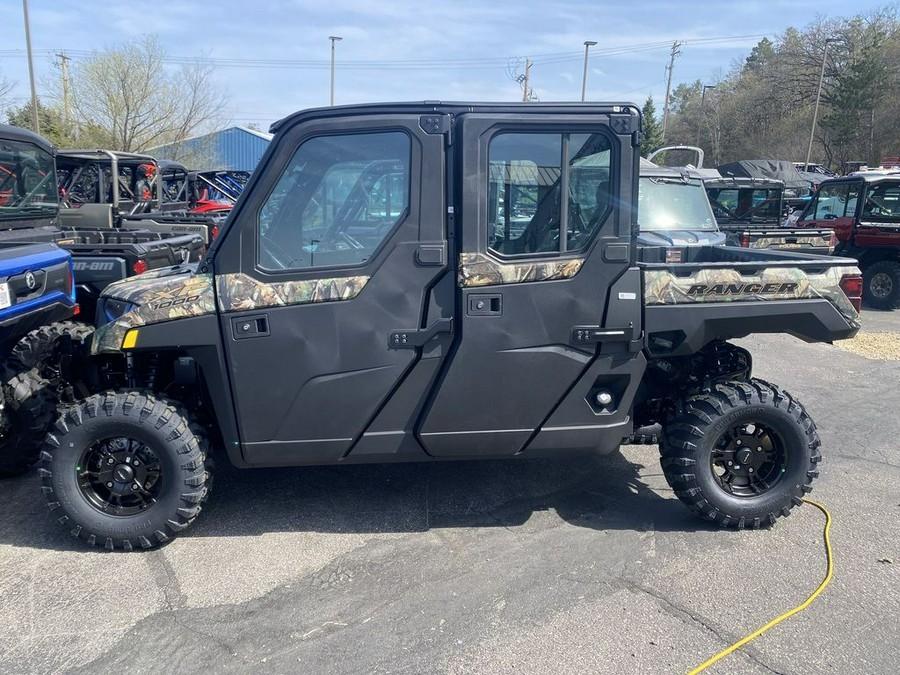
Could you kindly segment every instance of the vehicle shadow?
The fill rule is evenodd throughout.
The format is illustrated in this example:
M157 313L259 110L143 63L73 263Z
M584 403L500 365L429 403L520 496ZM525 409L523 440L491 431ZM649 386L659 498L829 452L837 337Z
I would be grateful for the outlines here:
M601 457L499 461L471 461L242 470L218 466L214 486L203 512L183 537L244 537L276 532L373 533L423 532L436 528L511 528L525 524L535 512L550 511L572 525L600 530L665 531L717 530L689 512L674 497L660 474L655 447L640 450L640 465L618 453ZM0 482L0 544L66 550L80 547L46 512L35 471L23 477Z

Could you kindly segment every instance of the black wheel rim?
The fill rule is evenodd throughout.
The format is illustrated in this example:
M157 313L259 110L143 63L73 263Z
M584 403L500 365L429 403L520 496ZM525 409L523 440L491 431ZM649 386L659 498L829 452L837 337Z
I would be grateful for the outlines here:
M82 494L95 509L109 515L118 516L131 516L146 510L156 503L162 484L162 472L159 458L153 450L139 440L123 437L103 439L85 450L76 469L77 480Z
M710 459L710 466L716 482L722 490L733 496L750 498L759 496L774 488L781 480L787 469L787 456L783 439L772 427L756 422L738 424L725 432L717 442Z
M870 281L870 290L873 296L877 298L882 299L889 297L893 289L893 281L890 275L884 272L880 272L873 275Z

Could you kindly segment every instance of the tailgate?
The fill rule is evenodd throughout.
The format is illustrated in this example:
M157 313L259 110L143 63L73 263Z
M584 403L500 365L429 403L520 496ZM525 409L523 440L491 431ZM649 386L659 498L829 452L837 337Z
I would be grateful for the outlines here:
M645 306L744 302L755 301L789 301L805 299L825 299L850 323L858 326L858 313L840 285L844 276L860 276L856 260L776 251L758 251L729 247L711 247L705 251L706 259L688 263L660 264L642 264Z
M762 231L743 231L740 236L740 243L742 247L754 249L788 250L825 255L829 255L834 252L836 241L834 231L830 229L812 230L785 230L773 229Z
M205 250L204 240L198 234L187 235L175 236L156 241L147 242L140 244L141 256L146 262L148 269L154 269L198 261L202 256Z

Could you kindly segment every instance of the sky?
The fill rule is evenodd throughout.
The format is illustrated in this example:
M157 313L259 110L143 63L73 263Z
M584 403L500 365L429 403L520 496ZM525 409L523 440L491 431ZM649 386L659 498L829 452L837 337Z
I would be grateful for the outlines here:
M65 51L75 61L88 57L90 52L116 46L149 33L156 35L172 60L172 70L184 59L206 59L215 66L212 78L228 96L227 124L257 124L261 129L295 110L329 105L331 35L341 37L335 48L335 104L426 100L521 101L522 89L513 77L524 72L525 58L532 58L531 87L540 101L580 100L585 41L597 41L590 49L587 83L587 100L644 102L651 93L660 109L666 86L666 67L673 40L682 43L673 71L673 82L711 81L748 53L762 37L774 38L790 26L801 28L817 17L836 17L865 12L889 4L883 0L743 0L737 3L720 0L632 0L628 2L510 0L433 2L398 0L238 0L145 2L28 0L38 96L61 74L54 53ZM29 96L22 1L0 0L0 76L15 82L11 103L22 104Z

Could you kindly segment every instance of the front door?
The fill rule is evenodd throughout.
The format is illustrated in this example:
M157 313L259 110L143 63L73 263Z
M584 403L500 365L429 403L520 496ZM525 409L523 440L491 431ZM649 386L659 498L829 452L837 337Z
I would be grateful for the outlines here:
M390 408L397 427L373 432L372 455L404 451L404 433L432 382L415 368L425 350L432 357L429 372L435 372L451 334L452 300L441 307L438 290L451 280L445 231L443 115L369 114L353 117L310 119L282 133L260 168L259 179L240 202L217 260L216 285L244 455L249 464L299 464L338 461L346 457L400 389L409 409ZM416 345L430 326L433 337L424 350Z

